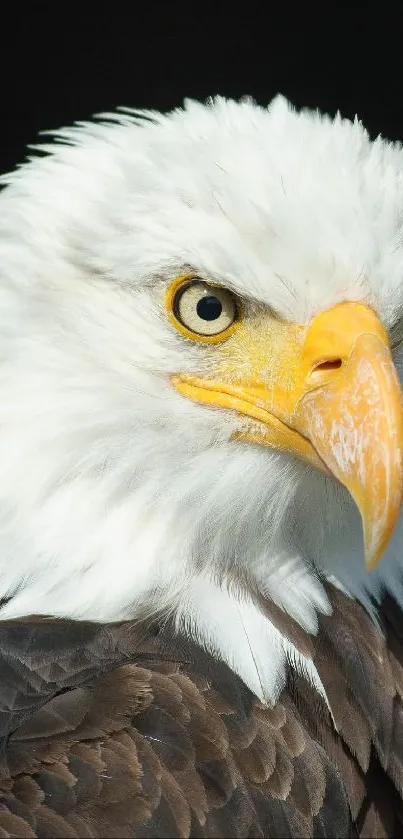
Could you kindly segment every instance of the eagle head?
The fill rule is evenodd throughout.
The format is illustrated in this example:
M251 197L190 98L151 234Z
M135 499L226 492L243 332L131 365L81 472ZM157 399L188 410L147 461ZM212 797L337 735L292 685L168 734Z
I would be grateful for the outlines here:
M55 140L5 180L0 199L0 463L0 617L41 614L102 621L170 616L179 632L188 633L231 666L262 699L273 701L284 681L285 661L290 659L321 689L315 668L266 611L270 604L307 633L318 632L318 616L331 610L323 581L331 580L370 607L383 585L400 591L403 414L401 398L403 273L403 151L382 139L372 142L360 123L294 109L279 96L268 108L219 98L204 105L192 101L170 115L125 111L57 132Z

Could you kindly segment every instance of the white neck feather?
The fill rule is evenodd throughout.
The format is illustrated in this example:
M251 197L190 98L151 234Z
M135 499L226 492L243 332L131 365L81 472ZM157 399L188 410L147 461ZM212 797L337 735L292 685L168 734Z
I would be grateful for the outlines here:
M240 676L254 694L265 704L274 705L286 682L286 666L289 661L319 692L327 700L323 686L313 662L304 655L286 638L246 595L238 597L225 586L218 586L208 575L200 575L189 584L182 606L178 608L176 615L176 627L178 631L190 636L214 656L223 661Z

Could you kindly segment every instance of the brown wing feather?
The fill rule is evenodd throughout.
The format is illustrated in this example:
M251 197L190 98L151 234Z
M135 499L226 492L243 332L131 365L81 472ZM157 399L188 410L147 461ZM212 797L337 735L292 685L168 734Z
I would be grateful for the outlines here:
M396 604L385 604L385 639L360 607L337 590L329 589L333 604L333 616L322 619L319 635L304 646L315 662L331 702L337 729L322 698L290 669L287 687L274 709L265 708L232 672L195 646L171 636L167 627L159 633L133 623L105 626L54 621L28 620L0 625L0 805L0 835L35 837L188 837L299 837L394 836L402 830L403 728L403 637Z

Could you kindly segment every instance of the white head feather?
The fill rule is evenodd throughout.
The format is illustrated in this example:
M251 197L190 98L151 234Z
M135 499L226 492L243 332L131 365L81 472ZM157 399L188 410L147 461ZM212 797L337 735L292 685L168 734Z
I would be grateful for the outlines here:
M268 109L219 99L205 106L192 102L170 115L124 113L57 133L58 142L8 177L0 198L0 597L11 597L1 611L3 618L38 613L106 621L173 610L178 623L228 662L262 698L274 699L282 683L286 655L292 655L318 684L317 672L285 640L245 594L234 589L238 569L247 573L251 586L265 593L310 632L317 631L317 614L330 608L317 572L334 576L350 593L366 599L361 524L352 502L336 484L282 453L230 440L236 419L230 414L191 403L172 389L170 375L209 365L212 348L192 345L176 333L164 315L163 296L167 284L185 268L272 307L284 317L299 322L340 301L355 300L372 304L388 329L398 329L403 296L403 151L381 139L372 143L360 123L296 112L279 96ZM401 569L402 531L399 526L378 572L369 579L375 597L381 582L395 586Z

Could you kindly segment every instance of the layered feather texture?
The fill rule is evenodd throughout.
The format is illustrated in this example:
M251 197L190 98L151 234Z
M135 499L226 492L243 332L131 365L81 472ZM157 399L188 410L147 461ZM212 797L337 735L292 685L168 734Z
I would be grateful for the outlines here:
M402 715L403 655L400 612L395 602L384 600L386 644L360 606L345 595L328 586L334 617L324 618L312 652L336 716L337 731L323 699L287 666L287 683L276 706L270 709L261 704L230 669L216 661L188 639L179 644L170 626L156 624L153 631L137 623L103 626L81 623L32 620L4 623L1 629L1 720L2 748L0 829L2 836L119 837L298 837L399 836L403 827Z

